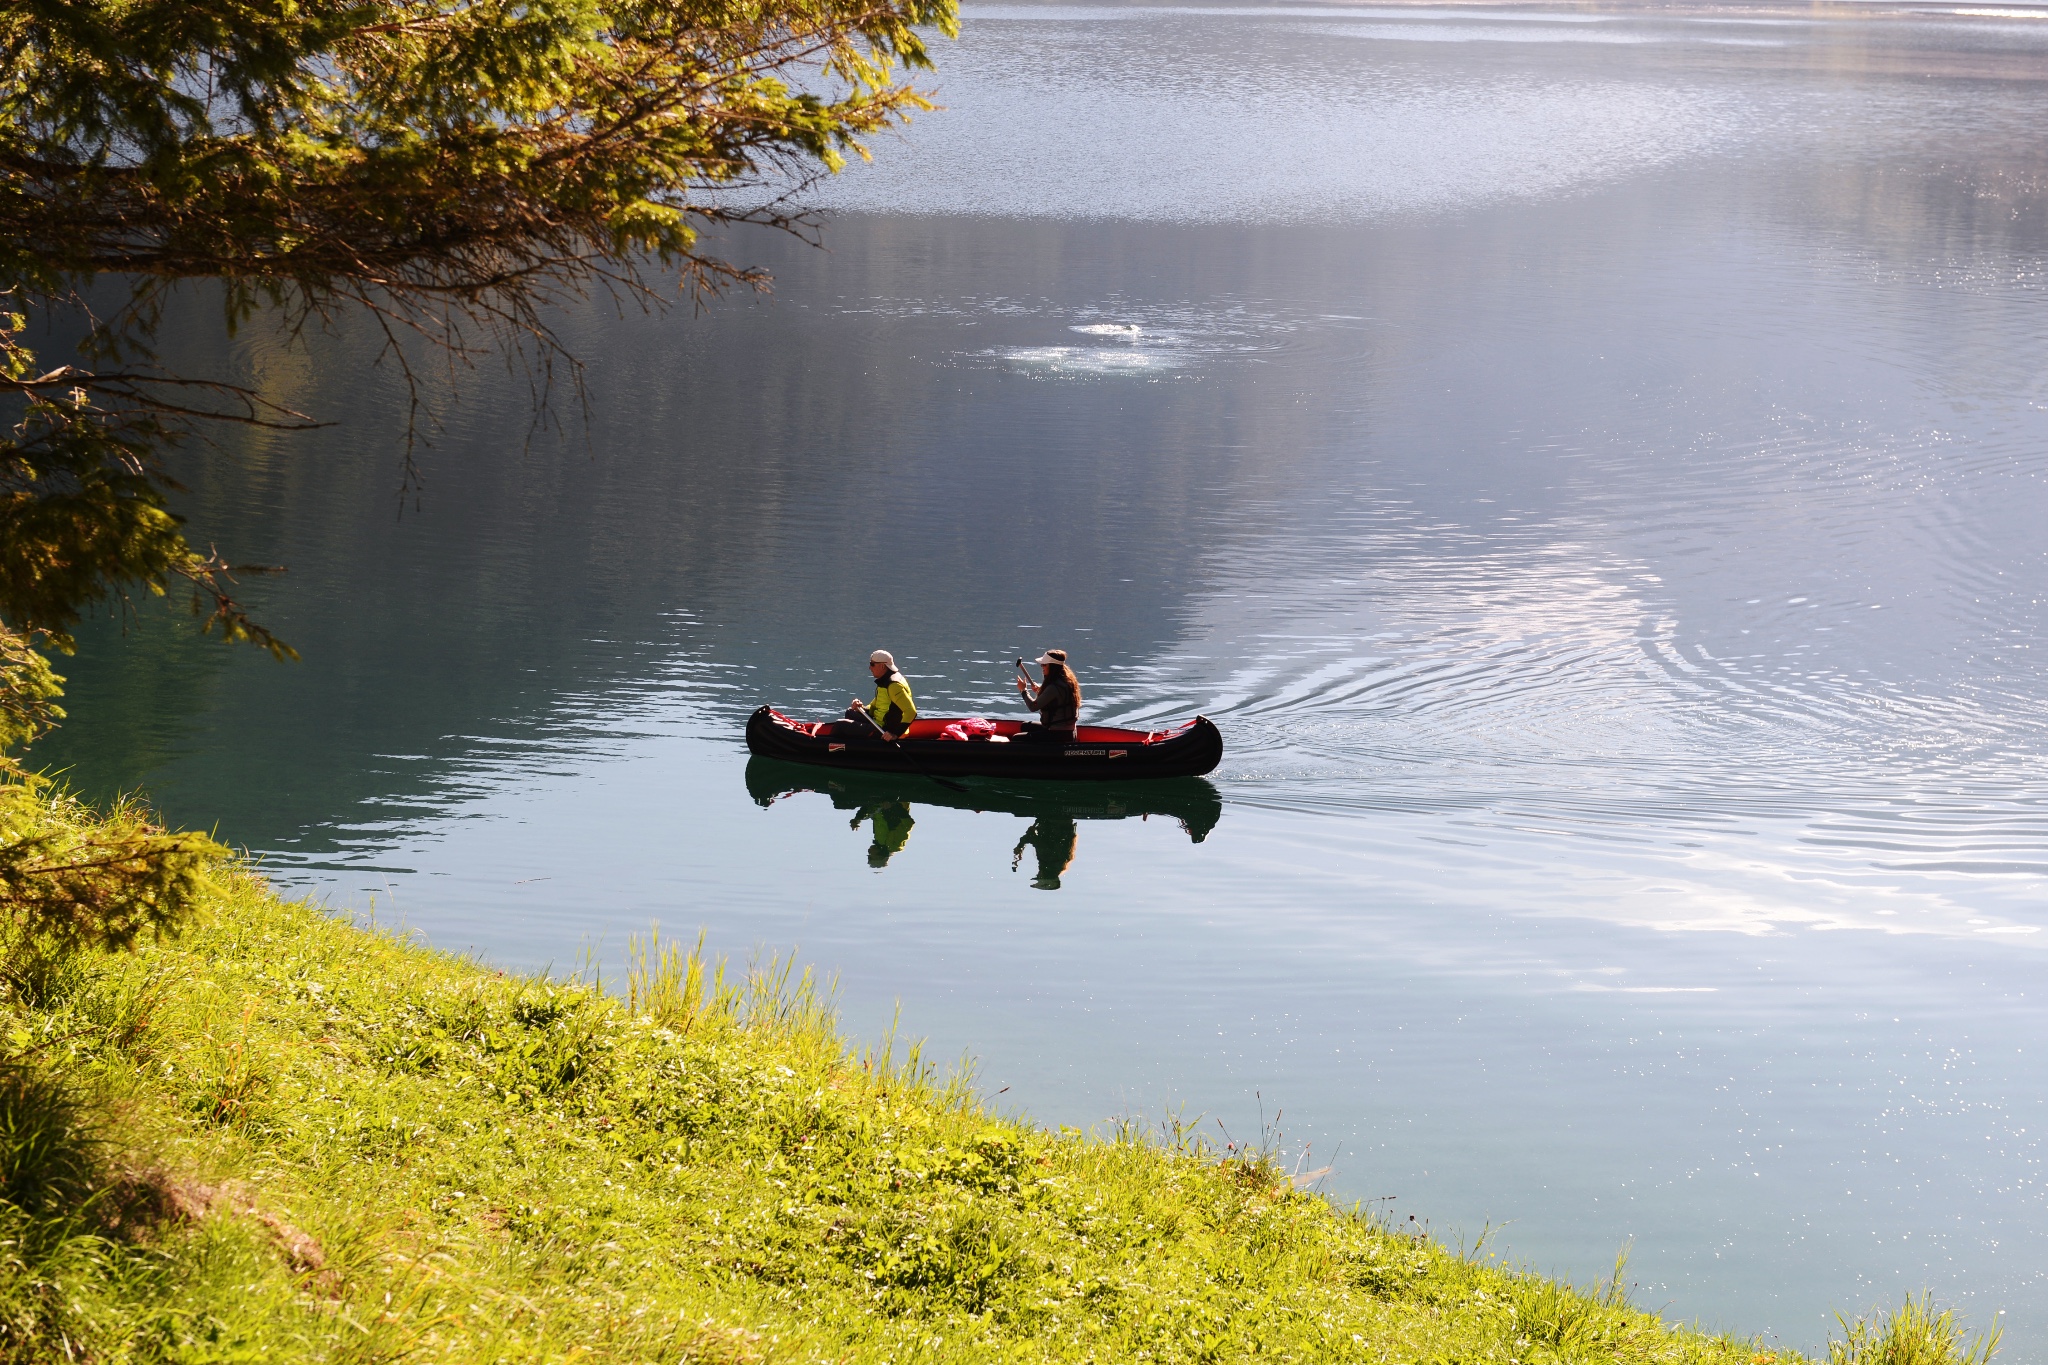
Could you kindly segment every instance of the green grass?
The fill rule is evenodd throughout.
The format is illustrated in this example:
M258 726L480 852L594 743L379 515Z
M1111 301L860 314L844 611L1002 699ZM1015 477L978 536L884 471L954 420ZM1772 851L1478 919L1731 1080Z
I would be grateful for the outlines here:
M813 1361L1119 1361L1682 1362L1793 1365L1797 1358L1663 1323L1609 1286L1580 1290L1388 1228L1295 1188L1274 1162L1175 1139L1049 1133L990 1113L969 1087L922 1064L850 1051L813 983L772 968L737 980L674 946L640 945L625 1002L585 984L506 975L276 899L253 875L225 868L183 935L129 952L15 962L0 1013L0 1360ZM1834 1351L1835 1365L1962 1365L1969 1353L1952 1322L1921 1305L1917 1314L1859 1326Z

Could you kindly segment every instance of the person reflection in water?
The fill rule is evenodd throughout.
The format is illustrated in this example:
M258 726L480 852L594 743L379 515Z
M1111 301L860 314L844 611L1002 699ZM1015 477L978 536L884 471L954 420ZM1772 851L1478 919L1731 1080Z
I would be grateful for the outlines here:
M1071 867L1075 857L1078 827L1072 818L1062 815L1041 815L1031 824L1019 841L1013 853L1012 871L1016 871L1027 847L1035 848L1038 872L1031 884L1034 889L1057 890L1061 888L1060 876Z
M857 831L863 821L871 822L872 839L867 856L870 868L880 869L886 866L891 857L903 849L915 823L909 801L902 799L869 801L858 808L849 827Z

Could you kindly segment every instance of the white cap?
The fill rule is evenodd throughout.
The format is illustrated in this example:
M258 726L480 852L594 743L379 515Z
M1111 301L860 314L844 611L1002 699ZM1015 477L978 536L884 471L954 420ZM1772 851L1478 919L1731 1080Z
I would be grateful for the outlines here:
M1037 665L1044 667L1054 663L1065 663L1066 659L1065 650L1049 650L1034 661Z
M893 655L887 650L876 650L871 654L870 659L871 664L883 664L893 670L897 667Z

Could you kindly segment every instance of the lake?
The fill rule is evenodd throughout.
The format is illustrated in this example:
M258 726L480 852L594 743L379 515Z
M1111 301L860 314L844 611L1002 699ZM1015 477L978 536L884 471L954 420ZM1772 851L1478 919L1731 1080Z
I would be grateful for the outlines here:
M849 1032L927 1037L932 1057L972 1056L994 1101L1053 1125L1197 1114L1217 1141L1272 1135L1338 1194L1585 1284L1628 1245L1637 1303L1811 1350L1834 1321L1925 1287L1980 1327L2003 1321L2009 1361L2048 1362L2048 933L2048 140L2048 11L2002 7L1663 10L973 6L932 83L943 106L823 191L826 248L742 234L720 248L775 272L775 291L652 316L595 304L562 320L588 371L588 419L564 390L539 432L524 377L493 368L428 379L439 419L417 489L401 495L404 393L367 331L344 326L295 352L262 327L226 338L200 300L175 321L174 351L334 424L310 436L244 436L179 458L194 538L290 570L248 592L303 663L225 649L152 607L95 625L69 663L71 725L38 753L92 793L144 786L172 817L251 848L284 885L509 967L619 966L650 922L735 957L790 950L836 979ZM1213 779L1167 791L952 793L917 780L851 782L748 762L740 727L758 704L823 716L868 693L867 651L895 650L926 713L1015 714L1011 659L1068 648L1097 721L1212 716L1229 746Z

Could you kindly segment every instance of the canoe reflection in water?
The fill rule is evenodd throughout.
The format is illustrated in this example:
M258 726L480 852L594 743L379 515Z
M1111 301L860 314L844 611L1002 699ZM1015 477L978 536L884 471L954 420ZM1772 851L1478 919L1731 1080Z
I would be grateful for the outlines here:
M1060 890L1062 877L1074 863L1080 820L1112 820L1159 815L1177 820L1193 842L1202 842L1222 817L1222 801L1214 786L1200 777L1117 783L967 779L965 792L952 790L922 776L843 770L836 771L755 756L746 767L748 792L763 809L783 798L807 792L825 795L838 810L853 812L851 827L869 826L872 839L866 855L870 867L882 868L905 847L915 822L913 807L919 805L1018 815L1031 820L1013 851L1012 871L1021 868L1027 851L1035 853L1037 873L1030 885L1043 890Z

